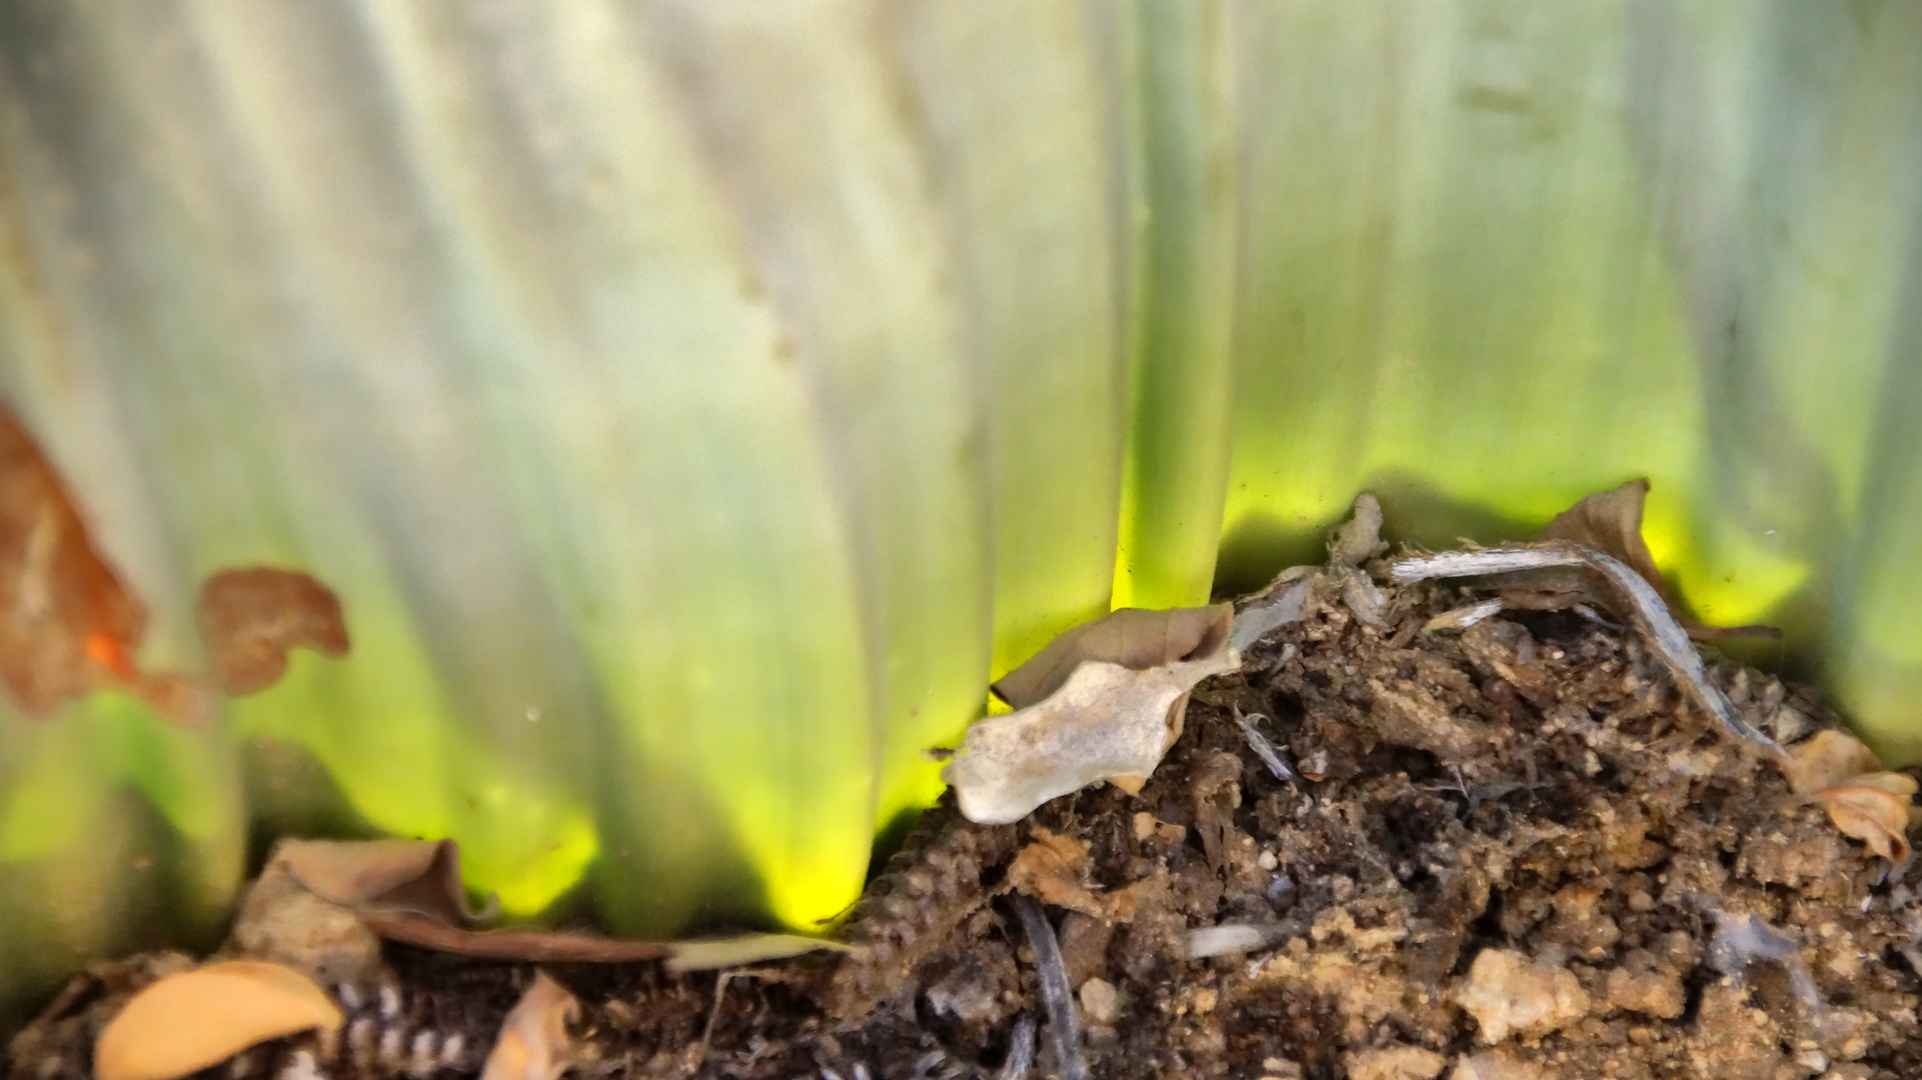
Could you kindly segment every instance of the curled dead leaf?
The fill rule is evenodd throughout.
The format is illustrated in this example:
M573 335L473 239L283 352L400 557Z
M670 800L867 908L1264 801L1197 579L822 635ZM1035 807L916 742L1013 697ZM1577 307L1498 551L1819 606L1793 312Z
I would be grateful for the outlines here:
M314 1028L334 1030L343 1019L335 1003L306 976L281 965L246 960L225 961L165 977L143 989L104 1027L95 1045L94 1066L96 1080L170 1080L199 1071L259 1042Z
M1542 531L1541 539L1568 541L1622 561L1656 590L1691 640L1710 642L1736 637L1755 636L1780 637L1779 631L1767 626L1707 627L1687 617L1674 600L1642 536L1645 501L1651 485L1645 477L1588 496L1554 518ZM1518 606L1536 606L1524 595L1509 597ZM1523 595L1527 589L1509 590Z
M556 1080L567 1068L575 1055L573 1041L567 1026L579 1017L580 1007L578 1000L544 972L540 972L505 1019L496 1042L484 1064L481 1080Z
M496 904L477 911L469 908L460 868L458 844L451 840L430 841L397 839L341 842L288 839L277 844L269 864L283 868L310 891L334 903L364 911L415 912L449 924L485 920L493 915Z
M1883 766L1873 751L1850 733L1834 729L1825 729L1795 748L1783 768L1794 794L1805 794L1841 784L1854 777L1883 771Z
M328 587L304 573L267 567L255 567L217 572L203 584L199 601L199 624L210 654L212 680L227 694L239 697L271 687L285 673L291 648L308 647L330 656L345 656L350 645L338 597Z
M1124 608L1062 633L1033 657L992 685L995 694L1017 710L1033 705L1059 690L1078 666L1086 662L1101 662L1137 671L1213 655L1228 642L1234 616L1233 605L1224 603L1206 607L1159 610Z
M1823 789L1810 795L1808 800L1822 805L1837 828L1846 835L1863 841L1878 855L1895 863L1906 862L1911 850L1905 834L1910 820L1910 802L1916 788L1913 779L1893 773L1883 773L1863 778L1854 784ZM1895 778L1908 781L1907 785L1895 785L1882 778ZM1907 791L1899 792L1890 787L1906 787ZM1875 783L1861 783L1872 779Z

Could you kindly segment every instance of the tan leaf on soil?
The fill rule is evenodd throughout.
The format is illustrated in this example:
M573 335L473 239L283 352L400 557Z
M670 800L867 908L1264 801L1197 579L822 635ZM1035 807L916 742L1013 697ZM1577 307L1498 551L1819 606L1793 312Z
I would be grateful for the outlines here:
M1066 681L1043 700L1008 714L984 718L970 727L957 757L943 769L943 779L955 789L961 811L971 820L982 823L1014 822L1046 801L1103 780L1144 782L1180 733L1187 692L1204 677L1239 668L1239 653L1225 645L1232 620L1232 606L1220 605L1215 609L1189 609L1198 612L1218 612L1208 624L1190 623L1183 633L1163 632L1163 653L1190 658L1140 669L1092 659L1075 665ZM1190 639L1198 643L1177 653L1173 650Z
M1589 495L1551 521L1541 533L1543 539L1566 540L1621 560L1654 587L1692 640L1708 642L1743 636L1779 636L1779 631L1765 626L1718 628L1704 626L1683 614L1671 595L1642 536L1644 506L1650 483L1644 478L1622 484L1616 488Z
M304 573L265 567L224 570L207 579L202 588L199 603L200 628L210 654L212 679L226 694L238 696L257 692L273 685L285 673L291 648L304 646L336 658L349 652L349 643L340 603L330 588Z
M1871 749L1849 733L1834 729L1825 729L1795 748L1783 770L1795 794L1806 794L1837 785L1861 775L1882 771L1883 766Z
M1874 853L1898 863L1906 860L1911 850L1905 834L1916 811L1911 802L1918 789L1917 780L1906 774L1885 771L1876 755L1853 735L1834 729L1825 729L1799 746L1783 766L1793 792L1823 806L1836 827L1848 836L1864 841Z
M509 1013L482 1070L481 1080L556 1080L567 1069L574 1055L573 1041L567 1030L568 1024L579 1017L580 1006L576 998L542 971Z
M1823 805L1835 826L1846 835L1863 841L1878 855L1896 863L1905 862L1911 851L1905 834L1910 820L1910 801L1916 789L1915 780L1902 774L1882 773L1858 778L1853 785L1827 788L1809 795L1809 800Z
M343 1018L332 1000L304 975L276 964L239 960L216 963L160 979L135 995L100 1033L95 1049L94 1067L97 1080L170 1080L204 1069L256 1043L312 1028L335 1029Z
M1232 626L1233 606L1225 603L1206 607L1159 610L1124 608L1062 633L1026 662L992 685L995 694L1017 710L1036 704L1059 690L1078 666L1085 662L1101 662L1139 671L1214 654L1226 643Z

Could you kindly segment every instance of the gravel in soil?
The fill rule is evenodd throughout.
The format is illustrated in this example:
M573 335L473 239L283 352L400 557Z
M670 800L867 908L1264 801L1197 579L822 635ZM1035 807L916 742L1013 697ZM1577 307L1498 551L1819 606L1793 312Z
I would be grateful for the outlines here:
M649 965L550 967L584 1002L573 1076L945 1078L1071 1075L1076 1046L1092 1076L1504 1080L1569 1077L1865 1080L1922 1076L1917 891L1789 790L1774 762L1712 729L1636 634L1568 612L1495 614L1461 631L1423 630L1430 618L1481 597L1453 586L1384 587L1366 622L1333 595L1249 649L1243 670L1196 689L1181 738L1138 796L1107 785L1053 801L1014 826L977 826L937 807L875 881L845 931L856 952L674 978ZM254 1048L207 1077L435 1077L475 1071L532 969L390 948L392 983L338 988L350 1021L327 1043L310 1034ZM12 1077L87 1077L90 1038L133 989L187 958L162 954L96 966L12 1042ZM1838 722L1808 695L1752 670L1724 663L1711 671L1748 721L1788 745ZM1016 912L1017 890L1040 895L1080 1028L1066 1041L1042 1004L1036 948ZM1279 749L1288 778L1278 777L1245 733L1250 727Z

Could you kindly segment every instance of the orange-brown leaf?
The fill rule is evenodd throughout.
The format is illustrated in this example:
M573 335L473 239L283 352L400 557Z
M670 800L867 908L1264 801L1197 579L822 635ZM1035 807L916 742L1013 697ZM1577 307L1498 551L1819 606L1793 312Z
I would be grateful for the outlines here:
M304 573L266 567L224 570L207 579L201 591L199 606L200 627L209 651L213 681L230 695L247 695L270 687L285 673L291 648L308 647L330 656L344 656L350 645L339 600L328 587Z
M507 1016L481 1073L481 1080L555 1080L566 1070L574 1056L573 1041L567 1029L570 1022L578 1018L580 1007L576 998L542 971Z
M146 628L148 612L95 547L66 485L33 439L10 410L0 404L0 682L21 710L33 716L47 716L68 700L104 687L124 685L137 676L131 657Z
M1105 662L1138 671L1180 661L1198 659L1214 654L1227 644L1233 620L1233 605L1224 603L1205 607L1158 610L1125 608L1064 632L1027 661L992 686L997 696L1018 710L1047 698L1063 686L1076 667L1087 661Z
M1644 477L1586 497L1556 517L1542 530L1542 539L1568 541L1621 560L1657 590L1692 641L1709 642L1743 636L1780 636L1777 630L1767 626L1707 627L1688 618L1679 608L1660 573L1642 536L1644 506L1650 485ZM1529 606L1524 598L1516 597L1517 606Z
M94 1048L94 1075L100 1080L170 1080L199 1071L261 1041L313 1028L335 1029L343 1019L333 1001L304 975L277 964L239 960L218 963L164 977L141 991L103 1028Z

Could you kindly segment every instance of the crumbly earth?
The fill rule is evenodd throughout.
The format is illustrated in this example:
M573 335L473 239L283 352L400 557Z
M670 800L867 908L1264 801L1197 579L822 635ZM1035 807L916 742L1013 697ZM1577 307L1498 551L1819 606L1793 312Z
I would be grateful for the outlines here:
M1368 624L1333 595L1252 647L1242 672L1207 681L1192 696L1182 737L1138 796L1105 786L1051 802L1017 825L979 827L937 808L878 878L846 931L857 952L674 978L650 966L550 968L585 1003L574 1075L586 1077L1005 1077L1016 1030L1040 1024L1031 1076L1061 1075L1029 941L1011 905L1008 866L1043 831L1086 845L1093 867L1081 882L1108 917L1046 905L1078 1008L1091 1076L1505 1080L1563 1077L1865 1080L1922 1076L1920 907L1897 873L1792 795L1775 762L1711 728L1635 633L1570 613L1503 613L1460 631L1422 629L1431 616L1482 597L1471 590L1426 584L1382 589L1387 606ZM474 1071L532 969L394 949L394 983L342 989L351 1020L331 1044L308 1035L263 1046L203 1074L222 1078L450 1076ZM96 967L12 1043L11 1075L36 1080L87 1076L90 1037L130 990L185 959L161 955ZM1713 672L1749 722L1789 744L1837 721L1809 696L1753 670L1722 664ZM1236 715L1266 736L1301 776L1279 780L1250 746ZM1235 950L1193 960L1192 948L1226 939Z

